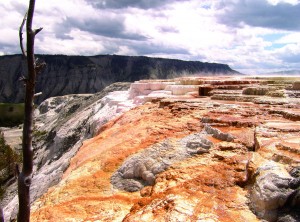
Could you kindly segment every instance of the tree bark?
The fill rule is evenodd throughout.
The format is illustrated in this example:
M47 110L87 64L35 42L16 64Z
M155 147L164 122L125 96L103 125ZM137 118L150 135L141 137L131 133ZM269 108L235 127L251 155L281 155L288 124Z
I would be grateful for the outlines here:
M25 55L27 59L28 75L25 81L25 110L23 130L22 146L23 156L23 165L22 172L18 176L18 186L19 208L17 222L30 222L30 188L32 176L33 166L32 134L33 116L33 103L35 91L36 72L35 68L34 47L34 39L37 32L32 29L32 24L35 5L35 0L30 0L29 5L27 17L26 29L27 39L27 55ZM24 54L24 50L22 50L23 55ZM22 48L22 42L21 44L21 50Z
M4 219L3 210L0 206L0 222L4 222Z

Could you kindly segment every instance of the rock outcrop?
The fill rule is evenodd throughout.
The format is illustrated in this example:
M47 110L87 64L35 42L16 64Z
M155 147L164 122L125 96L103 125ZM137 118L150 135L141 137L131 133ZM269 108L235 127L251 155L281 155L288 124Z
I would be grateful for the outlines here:
M251 204L254 210L260 218L263 218L269 221L276 221L280 212L278 210L286 207L290 210L294 207L299 207L299 190L297 190L300 184L299 180L300 178L298 175L294 178L288 173L286 169L281 165L272 161L268 161L260 166L256 171L255 182L250 194ZM297 213L295 209L295 213Z
M37 55L36 57L46 62L47 66L37 78L36 91L43 93L35 100L38 104L50 97L61 96L71 94L94 93L99 92L107 86L116 82L131 82L142 79L164 79L184 75L188 75L197 74L201 75L220 74L235 74L239 73L231 69L228 65L213 63L205 63L197 61L184 61L171 59L125 56L109 55L87 56L46 55ZM0 56L0 102L24 102L24 90L23 83L17 80L22 76L26 76L26 67L21 55L10 55L6 56Z
M125 190L131 192L141 190L144 186L154 185L156 175L164 171L173 164L184 160L193 156L197 154L205 153L209 152L209 148L212 146L212 142L205 138L205 134L200 133L196 133L187 136L179 140L175 140L167 139L150 147L145 149L139 153L128 158L118 170L111 178L111 182L116 188Z
M129 87L130 83L116 83L104 89L101 93L93 94L69 95L58 97L50 98L42 103L35 111L35 127L33 131L34 141L33 140L34 155L34 172L31 189L31 198L33 202L48 190L48 188L56 184L61 180L63 173L69 165L69 161L76 153L84 140L93 136L100 127L111 119L116 117L126 110L130 109L130 104L125 106L118 101L113 100L107 101L111 94L120 94L122 97ZM17 211L16 182L8 187L6 196L2 201L2 205L6 205L5 212L6 218L15 218ZM101 121L97 117L101 114Z
M298 118L300 110L300 98L290 97L288 91L299 92L293 88L293 81L280 79L281 88L286 96L282 98L266 94L245 95L242 90L252 87L272 87L278 83L267 79L216 77L212 78L196 77L162 80L146 80L133 82L127 92L125 85L115 85L106 91L119 90L110 93L52 98L41 104L38 109L36 126L42 133L36 139L36 171L33 181L32 193L40 192L32 203L32 221L217 221L299 221L300 155L300 123ZM37 191L43 182L49 185L42 192ZM8 213L15 202L11 201L4 210ZM209 88L205 96L201 93L203 88ZM61 153L58 147L63 147Z

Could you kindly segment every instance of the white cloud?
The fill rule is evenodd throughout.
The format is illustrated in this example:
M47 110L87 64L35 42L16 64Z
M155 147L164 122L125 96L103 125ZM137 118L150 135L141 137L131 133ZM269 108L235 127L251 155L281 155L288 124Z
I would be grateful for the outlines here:
M300 32L292 32L294 33L289 33L279 39L273 42L276 43L284 44L293 43L299 43L300 41Z
M55 54L77 55L79 54L84 55L88 54L95 55L99 52L104 51L105 47L102 45L100 41L96 41L96 40L86 33L81 31L77 29L78 30L72 30L71 35L73 35L77 37L74 39L57 39L49 37L46 37L41 40L37 38L36 45L36 52L38 53L53 54L53 47L55 47Z
M299 0L267 0L270 4L275 5L276 5L280 3L286 3L290 4L295 5L299 4L300 2Z
M298 19L299 0L207 0L203 1L193 0L156 0L152 1L140 0L119 1L115 0L98 1L94 0L57 0L45 1L37 0L36 5L36 11L34 19L34 27L44 27L43 31L37 35L35 48L37 53L57 54L80 54L84 55L107 54L140 55L212 62L227 63L233 68L246 72L253 72L261 70L291 67L300 69L299 54L300 24ZM27 6L23 0L6 0L0 2L1 18L0 54L20 53L18 35L18 29Z

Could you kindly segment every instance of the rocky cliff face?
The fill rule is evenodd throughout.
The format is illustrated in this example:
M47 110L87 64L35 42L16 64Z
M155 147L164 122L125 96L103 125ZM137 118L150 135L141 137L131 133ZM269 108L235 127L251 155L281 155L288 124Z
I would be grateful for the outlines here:
M108 88L102 94L67 96L48 99L41 104L37 111L36 130L40 132L36 139L36 169L33 181L32 221L223 221L299 221L300 197L300 89L295 79L282 79L210 78L197 77L162 80L145 80L132 83L128 91L124 84L116 84ZM7 219L16 204L16 200L11 200L5 209Z
M47 66L43 72L38 76L37 81L36 91L44 93L37 99L37 104L51 97L70 94L91 93L99 92L107 86L115 82L130 82L142 79L164 79L184 75L188 75L198 73L201 75L218 74L236 74L237 72L231 69L228 65L211 63L207 63L188 61L142 57L119 56L113 55L83 56L47 55L37 55L38 58L46 62ZM23 75L26 76L26 67L20 55L0 56L0 102L22 102L24 97L24 90L23 83L17 80Z

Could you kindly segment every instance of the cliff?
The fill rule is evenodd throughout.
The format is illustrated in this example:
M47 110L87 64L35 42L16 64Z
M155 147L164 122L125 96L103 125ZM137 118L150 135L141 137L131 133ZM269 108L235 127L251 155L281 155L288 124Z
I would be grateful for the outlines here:
M36 110L36 131L40 132L35 136L35 170L32 189L32 221L225 221L299 221L300 197L300 94L299 79L291 78L275 78L216 77L212 78L195 77L163 80L142 80L129 84L117 83L94 95L70 95L47 99ZM8 200L4 209L8 219L16 206L16 198Z
M115 82L131 82L142 79L164 79L184 75L197 74L201 75L222 74L236 74L237 72L231 69L228 65L212 63L204 63L196 61L185 61L170 59L109 55L87 56L46 55L36 55L41 61L45 61L47 65L43 72L38 76L37 81L36 92L42 92L43 94L37 98L37 104L51 97L70 94L91 93L99 92L107 86ZM0 102L22 102L24 97L24 90L23 83L17 80L22 76L26 76L26 67L20 55L0 56Z

